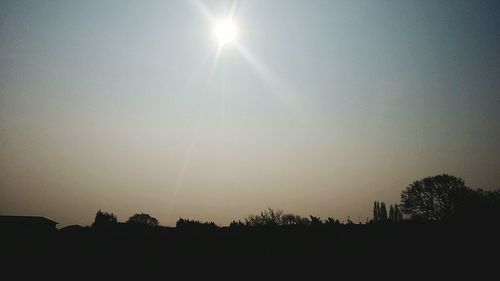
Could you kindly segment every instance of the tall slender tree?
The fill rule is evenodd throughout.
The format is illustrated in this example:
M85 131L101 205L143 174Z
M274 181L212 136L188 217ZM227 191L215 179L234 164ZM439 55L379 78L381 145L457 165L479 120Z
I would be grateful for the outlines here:
M391 203L389 211L389 221L392 222L396 222L395 213L395 209Z
M380 208L379 203L378 201L374 201L373 214L373 222L376 223L380 222Z
M386 206L384 202L381 202L380 205L380 221L382 222L386 222L387 220L387 213Z

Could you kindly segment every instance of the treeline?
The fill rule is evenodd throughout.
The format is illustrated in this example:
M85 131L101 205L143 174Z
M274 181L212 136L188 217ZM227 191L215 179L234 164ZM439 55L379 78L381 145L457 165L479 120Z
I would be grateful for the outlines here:
M232 221L229 226L230 228L251 227L276 226L307 226L332 225L355 224L349 218L344 222L332 217L323 220L319 217L311 215L308 217L303 217L299 215L284 213L283 210L269 208L256 215L250 215L242 221ZM159 224L157 219L147 214L136 214L131 217L124 223L120 223L115 215L109 212L99 210L96 214L94 222L91 226L94 228L102 228L111 227L115 225L122 224L133 226L152 227L158 227ZM205 222L191 219L179 218L176 224L176 228L181 230L198 229L215 229L221 227L213 222Z
M397 204L390 204L388 212L385 202L375 201L373 205L373 217L366 220L365 224L397 224L407 221L449 223L498 223L500 218L500 190L490 191L468 187L462 179L454 176L443 174L415 181L404 189L401 194L401 202ZM285 213L281 210L269 208L257 214L252 214L243 220L231 221L229 228L287 226L351 225L355 223L348 217L345 222L330 216L324 220L311 214L307 217L289 213ZM208 222L179 218L176 224L177 229L215 229L219 227L213 222ZM130 217L124 224L145 227L158 227L159 223L157 219L147 214L141 213ZM98 228L115 225L119 223L116 216L111 213L99 210L96 214L92 227Z
M274 209L269 208L257 215L250 215L243 221L232 221L229 226L232 228L245 227L275 226L290 226L294 225L311 226L319 225L323 224L334 225L338 225L342 224L339 220L332 217L327 218L325 221L322 221L320 217L310 215L309 217L303 217L294 214L286 213L279 209L274 210ZM353 221L348 220L350 224Z
M160 225L157 219L147 214L142 213L138 213L130 217L125 223L129 225L135 226L156 227ZM94 223L93 221L92 227L96 228L100 228L115 225L119 223L116 216L112 213L108 212L104 212L100 210L98 210L95 216Z

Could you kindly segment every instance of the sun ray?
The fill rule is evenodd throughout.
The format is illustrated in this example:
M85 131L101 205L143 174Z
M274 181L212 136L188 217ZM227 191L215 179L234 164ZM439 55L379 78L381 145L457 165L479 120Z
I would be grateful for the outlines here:
M278 75L241 44L235 41L236 37L236 27L233 21L237 5L237 1L233 1L228 15L225 19L217 21L206 5L202 2L197 0L192 0L198 9L213 26L215 24L214 33L219 42L213 54L213 58L209 68L207 80L203 84L200 93L205 91L214 81L216 72L221 64L221 59L224 48L228 43L232 43L236 48L244 59L252 68L260 79L265 83L271 93L276 99L290 107L295 108L294 112L298 112L297 101L294 88L292 87ZM167 215L170 216L175 207L177 198L183 187L183 183L188 171L199 137L202 120L202 113L205 106L205 99L202 98L198 112L191 139L185 153L176 182L169 201ZM223 63L220 75L221 80L220 99L221 105L220 109L222 123L225 120L227 87L226 74ZM206 67L208 60L199 67ZM224 129L221 133L221 138L224 138ZM217 24L222 24L222 26L217 26Z
M168 206L167 216L170 217L176 201L178 194L181 189L183 181L190 165L191 160L194 148L196 145L199 134L199 130L201 121L201 113L200 113L194 128L192 137L184 157L180 171L175 185L169 201Z
M218 64L221 54L222 50L224 46L221 44L219 44L212 63L209 75L209 79L212 79L215 73L215 70Z
M295 90L285 81L275 73L265 64L254 56L250 51L241 44L235 43L235 45L242 56L247 62L254 70L259 77L259 78L263 80L269 88L274 97L281 101L286 103L287 105L296 109L296 111L299 107L298 95L295 94Z
M193 3L205 18L211 22L215 21L214 20L214 17L210 10L202 1L198 0L192 0L191 2Z
M231 20L232 20L236 11L237 4L237 0L234 0L232 3L232 4L229 14L228 19Z

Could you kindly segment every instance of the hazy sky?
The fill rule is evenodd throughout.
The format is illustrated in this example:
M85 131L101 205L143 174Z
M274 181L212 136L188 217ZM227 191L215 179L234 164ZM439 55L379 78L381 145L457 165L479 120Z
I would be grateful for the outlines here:
M399 202L400 191L414 180L444 172L462 177L470 186L487 189L500 188L500 1L237 1L234 17L240 32L236 42L225 45L217 58L218 45L212 33L213 23L207 15L225 19L232 4L226 1L1 1L0 6L0 214L44 215L63 224L90 224L98 208L115 213L121 221L140 211L156 216L162 225L174 225L179 216L225 224L272 206L293 213L365 221L371 214L373 200Z

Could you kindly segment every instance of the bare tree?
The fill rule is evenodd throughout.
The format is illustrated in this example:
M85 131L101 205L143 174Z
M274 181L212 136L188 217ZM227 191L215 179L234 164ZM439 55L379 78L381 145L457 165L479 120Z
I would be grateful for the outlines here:
M441 221L449 219L456 211L461 203L472 191L470 188L466 187L464 181L460 178L444 174L418 180L409 185L401 194L401 207L403 212L410 215L413 219L424 220L430 220Z

